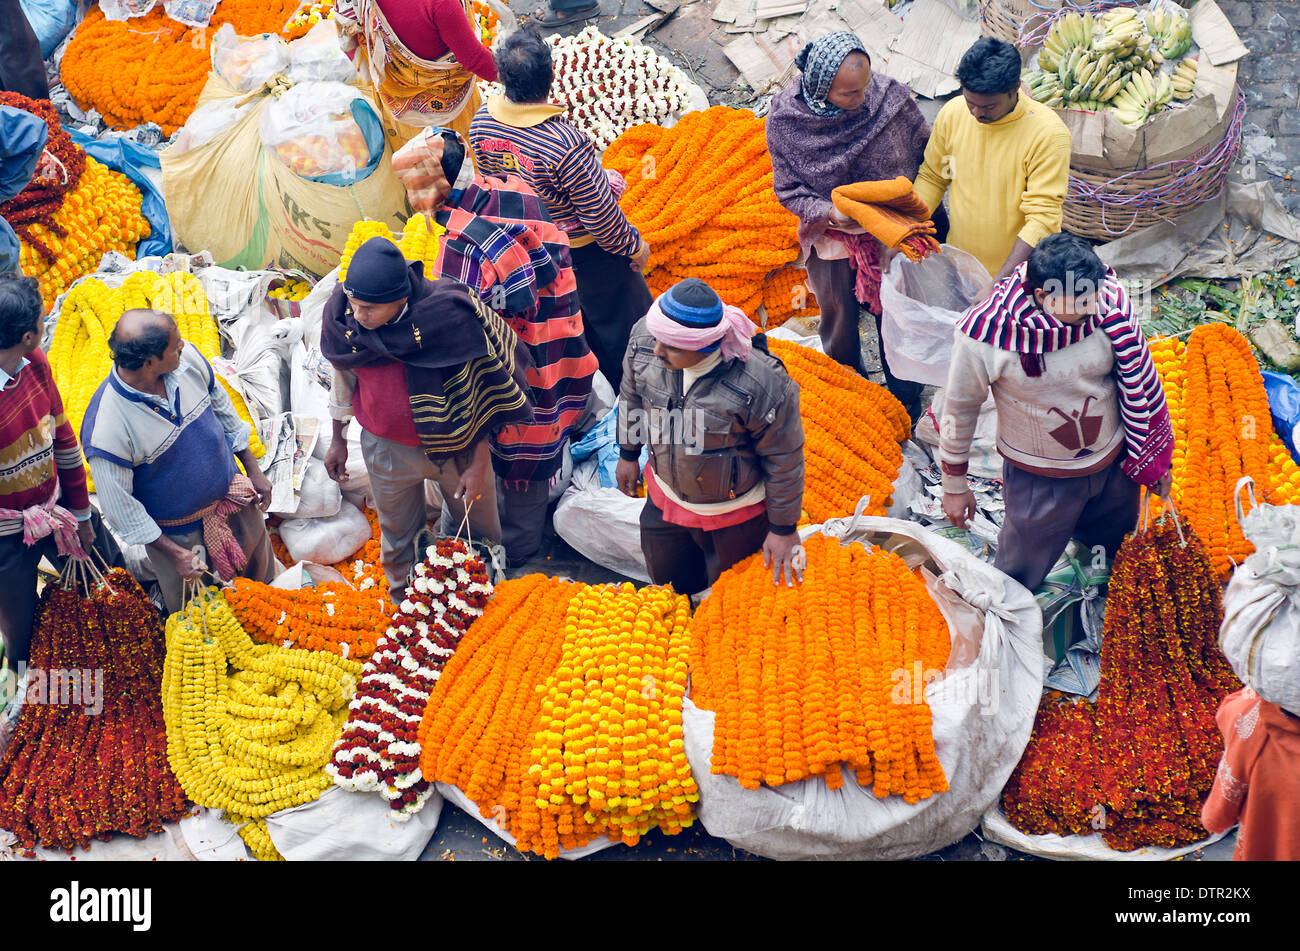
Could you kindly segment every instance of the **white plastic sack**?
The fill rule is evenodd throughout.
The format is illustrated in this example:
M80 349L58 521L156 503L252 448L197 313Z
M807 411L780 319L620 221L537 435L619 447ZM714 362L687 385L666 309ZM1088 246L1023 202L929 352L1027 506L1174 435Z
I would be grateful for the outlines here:
M458 807L512 847L516 846L516 838L496 823L493 818L486 818L481 815L479 807L470 800L459 788L439 781L434 788L450 803ZM574 860L591 855L617 844L602 835L583 847L571 850L561 848L559 858Z
M331 19L319 22L306 35L289 43L290 63L287 74L295 83L328 81L346 83L356 76L355 66L340 49L335 22Z
M939 387L946 386L954 330L963 313L974 301L975 294L992 280L988 272L974 256L960 249L944 244L940 253L915 262L900 254L895 256L881 282L882 338L885 359L896 377Z
M373 795L354 793L332 786L315 801L275 813L266 819L268 833L280 854L288 861L344 860L349 861L416 861L435 833L442 809L442 798L433 794L422 810L404 822L395 821L387 801Z
M280 535L295 562L309 561L321 564L333 564L352 557L371 537L372 531L366 516L354 505L343 501L336 516L326 518L294 518L283 521L279 528Z
M16 837L4 830L0 830L0 861L73 861L77 862L94 861L192 861L196 858L189 849L178 823L167 823L163 832L152 834L140 839L124 835L116 835L107 840L92 840L89 848L67 852L59 849L35 848L33 857L27 858L18 844Z
M998 480L1002 478L1002 459L997 449L997 416L995 403L991 393L981 407L970 447L969 474L981 478ZM928 410L918 419L914 429L916 439L937 449L940 443L940 430L945 394L944 389L939 389L934 395Z
M252 861L251 854L238 834L238 827L222 818L221 810L204 809L200 807L195 814L181 820L178 825L186 846L196 860L203 861Z
M296 174L306 177L340 174L359 178L370 164L372 157L361 128L352 113L353 103L360 102L363 109L370 110L371 106L357 88L340 82L301 82L270 101L262 112L259 122L260 137L267 150L276 154Z
M294 496L295 508L287 510L270 509L273 515L292 516L295 520L306 519L326 519L339 515L343 502L340 485L329 477L323 462L313 457L307 460L301 485ZM332 559L328 564L339 559Z
M287 590L295 590L327 583L341 583L352 587L351 582L338 570L329 566L306 561L295 564L275 577L271 583L271 587Z
M996 803L985 814L982 821L982 830L985 838L1016 850L1044 858L1071 861L1169 861L1202 849L1222 839L1226 833L1215 835L1193 844L1176 848L1144 847L1128 852L1114 850L1108 847L1100 835L1080 835L1062 836L1054 834L1029 835L1013 827Z
M231 128L251 110L256 107L256 100L251 100L241 106L235 100L220 100L206 103L196 108L177 135L172 146L178 155L202 146Z
M651 582L640 543L639 517L645 503L645 499L628 497L614 487L602 487L599 482L595 455L574 467L572 484L560 499L553 516L553 526L557 534L580 554L599 565L623 575L645 583Z
M926 583L948 623L954 642L944 677L925 686L925 696L932 712L935 747L950 789L911 806L895 795L881 800L846 771L844 786L831 791L820 778L775 787L744 790L734 777L710 773L714 714L686 701L683 718L686 750L700 793L698 816L707 831L739 848L775 859L903 859L922 855L956 842L977 826L984 811L994 803L1028 743L1042 688L1041 614L1030 592L957 545L909 521L860 515L832 520L820 527L827 536L877 545L931 571Z
M1243 514L1240 497L1242 487L1251 486L1251 498L1254 503L1253 484L1248 476L1238 482L1237 514L1244 534L1257 548L1233 574L1223 598L1224 618L1220 631L1220 646L1239 679L1267 701L1300 715L1300 506L1255 504L1249 514Z

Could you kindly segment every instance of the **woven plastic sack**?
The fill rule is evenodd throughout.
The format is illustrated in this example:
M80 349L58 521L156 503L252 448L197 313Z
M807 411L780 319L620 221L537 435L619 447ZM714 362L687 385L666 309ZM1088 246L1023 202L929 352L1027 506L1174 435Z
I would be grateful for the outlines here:
M1224 618L1220 631L1220 646L1238 678L1264 699L1300 715L1300 506L1255 504L1252 479L1244 477L1237 483L1237 513L1244 535L1257 549L1234 573L1224 595ZM1252 506L1250 513L1243 513L1241 501L1242 488L1249 490Z
M897 796L878 799L847 770L842 788L831 790L821 778L754 790L743 789L734 777L711 773L714 715L686 701L683 717L686 751L700 794L698 817L708 832L750 852L780 860L904 859L926 854L956 842L979 824L981 816L996 800L1028 743L1042 688L1041 614L1030 592L965 549L909 521L863 515L863 505L852 518L827 521L819 530L842 541L875 545L921 567L931 593L948 622L953 648L943 677L925 686L936 750L950 789L910 806Z
M958 248L944 244L940 254L931 255L920 261L911 261L901 254L895 256L883 278L880 291L882 314L881 336L885 359L896 377L939 387L946 386L954 331L965 310L973 304L976 293L992 280L986 269L974 256Z
M389 803L378 796L355 793L330 787L315 801L272 814L266 820L268 833L280 854L288 861L417 861L436 831L442 808L442 798L433 794L420 812L403 822L395 821Z

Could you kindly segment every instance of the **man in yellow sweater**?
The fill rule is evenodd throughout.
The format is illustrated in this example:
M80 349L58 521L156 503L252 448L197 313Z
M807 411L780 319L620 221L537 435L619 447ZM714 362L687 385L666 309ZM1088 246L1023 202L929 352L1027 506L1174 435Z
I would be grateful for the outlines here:
M1014 45L984 36L964 54L957 71L963 95L947 103L937 115L914 188L933 213L948 192L950 223L948 243L971 253L982 262L995 281L1013 273L1042 238L1061 230L1063 202L1067 191L1071 141L1068 129L1053 111L1020 91L1021 59Z

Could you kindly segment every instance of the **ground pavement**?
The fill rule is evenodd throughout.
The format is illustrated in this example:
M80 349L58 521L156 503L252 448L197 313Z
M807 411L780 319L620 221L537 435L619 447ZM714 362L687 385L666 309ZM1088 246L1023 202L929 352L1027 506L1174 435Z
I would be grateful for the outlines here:
M1293 213L1300 214L1300 186L1286 175L1292 168L1300 172L1300 7L1293 2L1221 2L1223 8L1252 53L1240 70L1251 111L1248 121L1258 125L1258 134L1272 136L1264 159L1256 163L1259 174L1271 176L1276 190ZM722 45L734 38L710 19L712 0L699 0L683 7L646 42L668 56L708 92L711 103L745 107L755 106L754 95L722 52ZM536 857L521 855L485 828L477 819L447 803L437 831L421 858L427 861L520 861ZM709 835L698 825L673 838L654 831L632 850L619 844L584 861L632 860L655 861L760 860ZM585 559L549 531L541 553L510 576L541 572L595 584L628 580ZM921 861L1022 861L1034 858L985 840L974 831L958 843L923 857ZM562 31L572 33L593 22L609 35L655 11L641 0L602 0L602 16ZM1228 861L1235 843L1234 834L1188 857L1185 861ZM509 4L522 19L538 5L514 0ZM921 99L921 110L931 119L943 103ZM868 367L879 378L878 357Z

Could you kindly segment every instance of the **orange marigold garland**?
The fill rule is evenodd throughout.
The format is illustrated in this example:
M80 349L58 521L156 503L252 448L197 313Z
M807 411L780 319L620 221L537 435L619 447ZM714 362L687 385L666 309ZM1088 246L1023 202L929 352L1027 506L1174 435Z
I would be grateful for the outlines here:
M1222 581L1254 550L1239 527L1233 493L1238 480L1243 474L1253 477L1261 501L1279 504L1300 503L1300 471L1273 428L1262 377L1247 340L1233 328L1219 322L1196 327L1185 345L1175 339L1154 342L1151 350L1168 399L1175 435L1172 498L1179 512L1186 517L1205 545Z
M772 189L772 170L765 137L765 122L748 111L719 106L685 115L670 129L648 125L635 126L617 139L605 153L604 164L622 174L629 184L619 204L653 249L646 281L657 294L686 277L705 279L726 301L753 315L764 300L763 281L771 271L781 268L798 258L797 219L780 205Z
M222 25L230 23L240 37L280 32L298 8L298 0L221 0L205 30L194 29L169 18L161 4L144 17L121 21L108 21L98 6L92 8L77 28L62 60L62 79L70 94L83 109L96 109L111 128L128 129L147 122L157 123L168 137L189 119L211 69L210 50L212 37Z
M716 712L711 772L734 776L747 790L821 777L832 790L843 785L843 767L879 798L898 794L911 804L948 789L934 746L930 712L919 683L901 697L895 671L943 671L951 646L947 624L919 577L896 555L816 534L804 542L809 567L801 586L775 586L758 553L724 573L690 621L692 700L698 707Z
M772 272L764 281L762 287L762 301L766 317L764 328L769 330L781 326L794 317L815 318L821 314L809 285L807 271L799 267L786 267Z
M812 523L851 514L862 496L871 496L867 515L885 515L892 501L893 483L903 462L901 444L910 434L910 420L901 403L884 388L865 379L813 349L780 340L768 340L769 347L800 386L800 410L805 432L805 470L804 509Z
M419 732L423 776L456 786L515 837L518 849L552 857L606 835L612 840L633 843L655 823L669 833L690 824L691 804L698 798L685 757L680 718L685 681L685 601L662 588L589 586L532 575L500 584L486 610L462 640L430 696Z
M232 611L249 635L258 642L332 653L355 660L366 660L371 656L392 612L392 605L373 592L361 592L347 585L333 582L295 590L283 589L245 579L236 579L225 592Z

